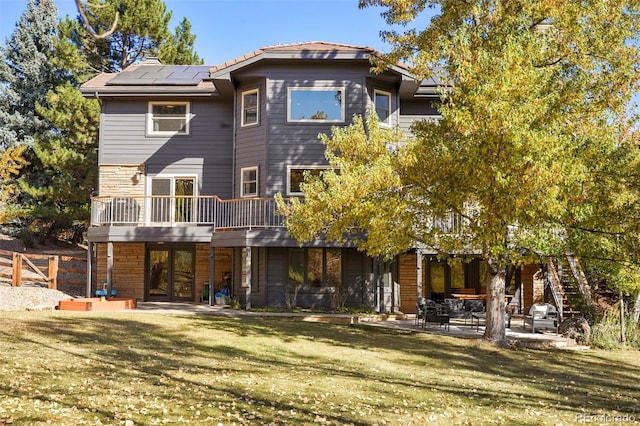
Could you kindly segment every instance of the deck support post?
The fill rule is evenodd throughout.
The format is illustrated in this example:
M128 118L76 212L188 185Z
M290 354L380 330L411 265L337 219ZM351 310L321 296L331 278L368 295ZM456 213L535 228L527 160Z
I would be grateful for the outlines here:
M209 297L208 303L210 306L214 305L215 297L214 292L215 294L215 287L214 283L215 277L215 247L211 246L210 245L209 250Z
M252 251L251 247L244 247L242 250L242 286L245 290L245 309L247 310L251 309L251 273L252 267L251 263Z
M94 243L88 242L87 248L86 261L86 288L85 295L87 298L91 298L92 288L93 267L92 260L93 262L93 257Z
M107 245L107 293L106 298L110 297L112 293L113 281L113 261L114 263L113 254L113 242L108 240Z

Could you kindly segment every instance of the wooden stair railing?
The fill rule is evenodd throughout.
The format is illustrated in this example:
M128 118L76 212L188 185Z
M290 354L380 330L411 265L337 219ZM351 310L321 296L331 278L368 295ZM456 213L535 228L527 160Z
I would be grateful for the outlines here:
M544 266L546 269L546 273L544 273L545 287L548 287L551 293L558 312L559 320L562 321L564 314L565 298L564 289L553 260L549 260Z

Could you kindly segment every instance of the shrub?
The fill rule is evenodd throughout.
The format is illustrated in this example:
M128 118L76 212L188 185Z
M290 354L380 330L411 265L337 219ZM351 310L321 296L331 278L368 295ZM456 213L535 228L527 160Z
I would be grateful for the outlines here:
M593 346L606 349L613 349L621 347L620 336L620 322L619 303L617 303L603 313L603 314L592 328L592 342ZM628 311L624 311L626 344L629 347L640 348L640 328Z

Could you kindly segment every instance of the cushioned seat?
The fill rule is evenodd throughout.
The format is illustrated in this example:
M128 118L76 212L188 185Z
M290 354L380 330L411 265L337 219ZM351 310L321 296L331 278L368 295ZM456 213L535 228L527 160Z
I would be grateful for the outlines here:
M536 329L546 328L547 329L554 329L557 335L558 331L558 314L556 308L552 304L546 303L537 303L532 305L529 311L529 314L524 316L524 326L525 330L528 323L532 326L532 332L535 333Z

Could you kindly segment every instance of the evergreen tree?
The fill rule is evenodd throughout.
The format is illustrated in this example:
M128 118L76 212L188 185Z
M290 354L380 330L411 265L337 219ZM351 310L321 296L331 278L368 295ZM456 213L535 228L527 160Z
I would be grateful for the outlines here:
M105 38L97 39L91 36L82 25L82 20L79 15L72 25L66 22L66 31L70 36L70 41L82 51L88 62L96 71L105 72L117 72L142 59L146 56L158 56L161 46L171 35L167 27L173 13L166 10L166 4L161 0L106 0L101 8L90 8L86 14L89 24L99 33L108 31L111 27L115 13L118 12L119 19L115 31Z
M166 39L160 48L159 58L162 63L167 64L178 64L183 65L198 64L202 64L203 61L194 50L194 46L196 35L191 33L191 25L186 16L175 29L175 34Z
M117 72L147 56L157 56L162 49L166 53L165 60L169 63L193 60L197 62L201 60L193 50L194 35L190 34L190 23L185 18L176 30L176 36L171 36L167 27L171 15L162 0L107 0L102 8L90 8L86 14L93 28L101 34L111 28L114 11L118 11L119 20L114 32L104 38L93 38L81 24L81 19L63 19L58 25L58 36L54 42L55 54L54 63L67 81L52 90L35 110L57 129L38 138L34 147L34 164L38 165L33 173L24 174L19 181L21 191L25 196L19 211L23 217L29 217L31 230L45 236L59 236L62 231L73 229L67 236L78 239L88 224L90 216L90 198L95 189L97 172L96 153L100 109L97 101L84 98L77 87L98 72Z
M27 145L13 145L0 152L0 181L2 184L0 187L0 224L8 223L15 216L12 211L15 207L14 201L16 194L15 192L16 188L14 180L21 170L27 163L23 155Z
M53 55L57 12L57 7L52 0L30 0L26 10L21 16L12 34L6 41L6 45L0 47L0 150L18 144L32 145L36 136L45 133L51 125L35 111L36 103L44 103L47 92L61 83L61 75L51 61Z

